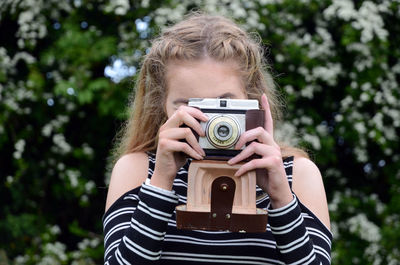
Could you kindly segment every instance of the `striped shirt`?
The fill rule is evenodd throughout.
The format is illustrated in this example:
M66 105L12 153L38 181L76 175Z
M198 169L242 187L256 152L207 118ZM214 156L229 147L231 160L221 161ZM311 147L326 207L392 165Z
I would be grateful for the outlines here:
M190 160L178 172L171 191L164 190L151 185L147 182L123 195L107 210L103 217L104 238L105 252L104 256L105 264L186 264L190 265L201 264L330 264L330 255L332 234L320 220L298 200L294 193L292 202L280 209L272 209L267 195L261 196L264 192L257 186L257 207L269 210L268 223L266 233L237 233L221 231L180 230L176 228L175 209L177 205L186 203L187 185L187 176ZM292 182L293 156L282 160L290 186ZM148 181L153 173L155 162L155 154L149 154Z

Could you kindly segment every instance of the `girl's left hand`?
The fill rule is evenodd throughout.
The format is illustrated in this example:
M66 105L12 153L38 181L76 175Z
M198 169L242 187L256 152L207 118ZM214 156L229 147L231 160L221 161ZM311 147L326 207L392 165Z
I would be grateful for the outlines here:
M256 170L257 180L257 185L265 191L269 196L273 208L279 208L284 206L291 202L293 199L292 193L289 186L286 174L283 164L281 152L280 148L273 138L273 122L271 113L266 95L263 93L261 100L261 105L265 112L265 124L264 128L260 127L244 132L241 136L235 147L236 149L240 149L247 143L254 140L258 140L258 142L253 142L242 150L242 152L228 161L228 164L233 165L255 154L261 156L261 158L251 160L240 167L235 174L235 176L240 176L251 170Z

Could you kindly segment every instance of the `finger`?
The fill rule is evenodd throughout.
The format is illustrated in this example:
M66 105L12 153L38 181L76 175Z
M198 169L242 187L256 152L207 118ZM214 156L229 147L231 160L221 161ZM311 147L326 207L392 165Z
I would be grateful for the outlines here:
M204 136L205 134L200 124L196 118L197 118L202 121L206 120L209 118L207 116L198 109L192 107L182 106L171 116L171 118L162 126L166 129L172 128L176 128L184 124L188 126L198 133L200 136Z
M254 154L257 154L263 156L271 156L275 155L279 156L279 153L278 153L276 148L272 146L268 145L260 144L262 143L253 142L239 153L239 154L229 160L228 159L228 164L232 165L244 160L248 158Z
M262 168L266 169L271 168L278 163L282 163L282 159L277 156L271 156L266 158L258 159L254 159L246 163L239 168L234 175L236 177L242 176L243 175L247 172L258 169Z
M261 98L261 105L265 112L265 115L264 126L268 133L273 137L273 121L271 112L267 97L266 96L264 93Z
M204 158L203 157L193 149L188 143L180 142L175 140L167 139L163 139L159 141L160 148L163 148L165 151L170 152L182 152L193 158L200 160Z
M179 107L181 108L195 118L200 120L204 122L205 122L209 119L207 115L203 113L200 109L194 107L184 106Z
M261 143L278 147L278 146L270 134L262 127L257 127L257 128L249 130L243 133L240 137L236 145L235 144L235 149L241 149L245 144L255 140L257 140Z
M190 128L170 128L172 129L165 130L160 133L159 137L162 138L166 138L174 140L181 140L185 139L188 144L200 154L200 155L205 156L205 152L204 151L199 144L197 139Z
M201 155L192 148L189 144L182 142L175 142L177 146L180 150L182 152L188 155L193 158L200 160L204 159L203 158L203 156Z

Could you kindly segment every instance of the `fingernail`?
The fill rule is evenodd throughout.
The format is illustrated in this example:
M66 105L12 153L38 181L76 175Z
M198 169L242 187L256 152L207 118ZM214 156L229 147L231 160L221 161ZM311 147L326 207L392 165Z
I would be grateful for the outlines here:
M203 115L202 116L203 121L208 121L209 118L207 117L209 116Z
M206 156L206 155L203 149L200 149L201 153L201 154L203 157Z

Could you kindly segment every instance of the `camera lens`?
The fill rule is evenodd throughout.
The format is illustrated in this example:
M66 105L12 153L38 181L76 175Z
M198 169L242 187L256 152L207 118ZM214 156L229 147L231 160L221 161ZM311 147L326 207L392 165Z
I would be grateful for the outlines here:
M221 125L223 126L220 126L217 130L218 135L223 138L224 138L229 135L229 131L230 131L228 127L225 125Z
M215 140L217 140L220 144L224 145L230 142L231 141L230 138L232 138L232 133L233 129L232 128L232 124L231 124L225 120L218 120L220 121L216 121L214 128L214 133L213 133Z
M206 128L206 136L210 144L217 148L227 149L232 147L237 141L240 135L240 128L238 123L235 118L230 115L216 115L208 121Z

